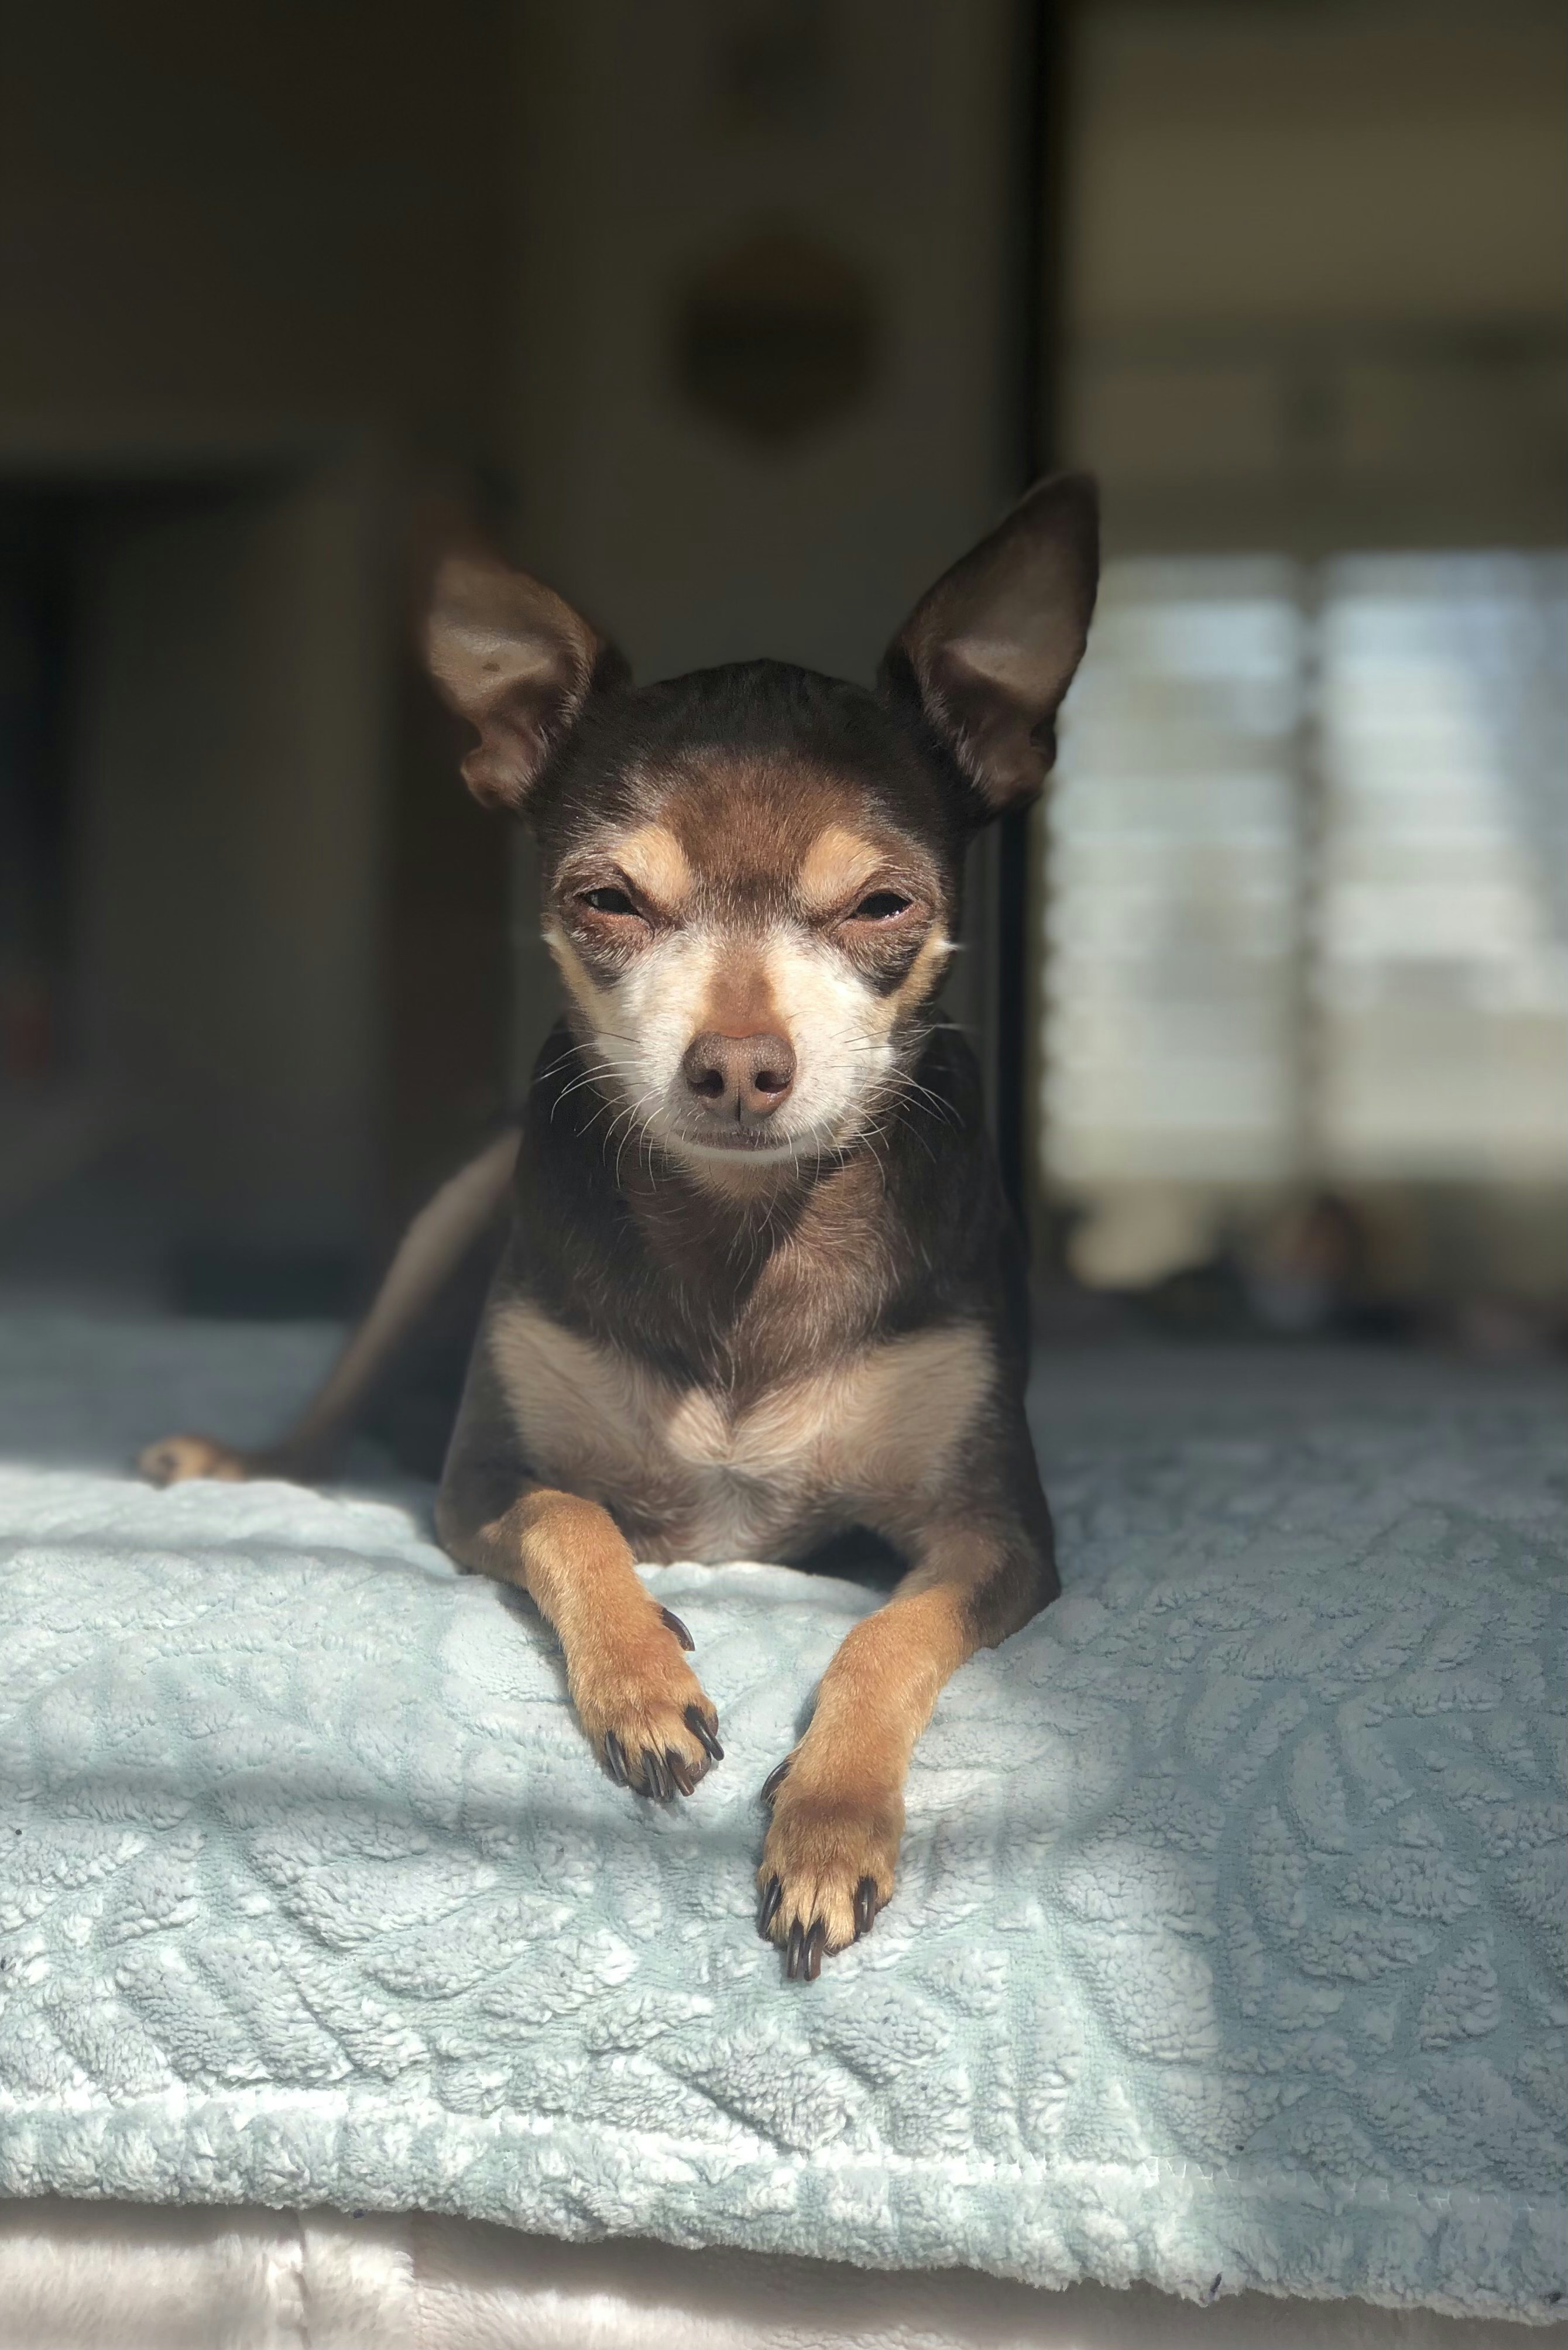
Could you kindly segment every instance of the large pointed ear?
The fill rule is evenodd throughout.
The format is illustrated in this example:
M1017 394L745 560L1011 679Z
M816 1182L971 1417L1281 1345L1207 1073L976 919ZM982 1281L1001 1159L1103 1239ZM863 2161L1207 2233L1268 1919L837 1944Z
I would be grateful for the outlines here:
M1037 795L1055 758L1054 714L1084 654L1098 576L1098 501L1095 482L1087 475L1063 473L1038 483L992 533L940 579L919 604L884 658L878 682L890 697L917 699L927 723L952 754L978 796L976 822L1026 805Z
M620 681L628 673L621 655L557 595L527 575L514 572L487 554L466 550L447 555L437 567L422 637L426 660L441 697L479 731L479 745L462 761L462 775L478 800L514 811L522 807L552 751L576 723L591 692Z

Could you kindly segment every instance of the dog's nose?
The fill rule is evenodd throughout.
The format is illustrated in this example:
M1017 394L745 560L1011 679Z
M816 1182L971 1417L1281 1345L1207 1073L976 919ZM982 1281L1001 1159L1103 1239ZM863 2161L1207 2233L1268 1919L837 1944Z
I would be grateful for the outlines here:
M736 1036L708 1031L694 1039L683 1057L682 1069L686 1083L707 1112L717 1118L751 1124L765 1119L776 1110L793 1087L796 1066L794 1052L785 1038L771 1034Z

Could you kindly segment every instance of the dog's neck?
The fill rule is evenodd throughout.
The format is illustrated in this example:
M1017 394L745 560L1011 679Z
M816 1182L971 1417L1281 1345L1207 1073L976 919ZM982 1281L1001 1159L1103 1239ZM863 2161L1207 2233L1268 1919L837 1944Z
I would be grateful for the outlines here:
M683 1326L708 1373L728 1387L763 1387L855 1339L874 1326L897 1279L898 1237L879 1165L869 1149L852 1149L763 1194L739 1197L643 1166L621 1183L621 1196L660 1297L655 1322L667 1328Z

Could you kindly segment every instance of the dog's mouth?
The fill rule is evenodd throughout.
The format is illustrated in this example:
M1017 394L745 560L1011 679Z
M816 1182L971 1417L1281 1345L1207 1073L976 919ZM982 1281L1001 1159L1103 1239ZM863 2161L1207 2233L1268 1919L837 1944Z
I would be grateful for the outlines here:
M846 1138L839 1130L815 1122L766 1119L748 1122L711 1119L698 1123L677 1116L651 1120L649 1136L675 1158L697 1164L757 1167L806 1166L840 1146Z
M728 1129L716 1127L698 1134L682 1133L677 1146L681 1150L710 1158L734 1157L784 1159L797 1154L798 1147L786 1136L768 1127Z

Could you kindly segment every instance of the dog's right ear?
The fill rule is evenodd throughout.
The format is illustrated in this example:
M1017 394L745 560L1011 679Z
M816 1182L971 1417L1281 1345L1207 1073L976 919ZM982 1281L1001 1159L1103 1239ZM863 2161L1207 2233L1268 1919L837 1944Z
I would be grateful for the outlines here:
M1096 484L1088 475L1063 473L1036 484L992 533L938 581L918 606L884 658L878 681L889 697L915 702L968 782L970 817L977 825L1036 798L1055 759L1055 716L1085 648L1098 577L1098 504Z
M448 554L437 567L422 637L427 665L443 699L479 731L479 745L462 761L462 775L480 802L515 812L522 807L552 751L576 724L591 693L625 679L628 668L620 654L558 596L532 577L511 570L490 556L467 550Z

